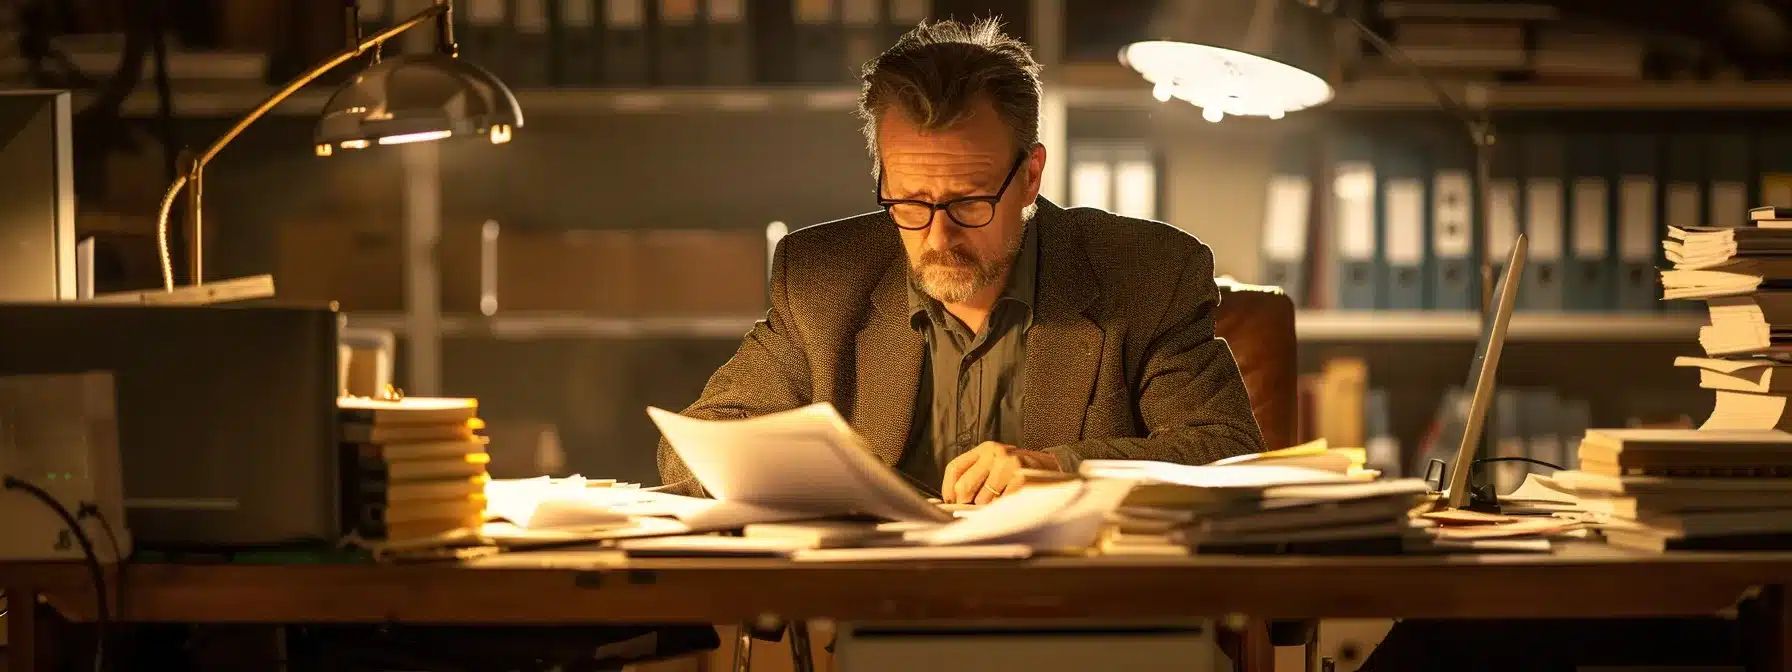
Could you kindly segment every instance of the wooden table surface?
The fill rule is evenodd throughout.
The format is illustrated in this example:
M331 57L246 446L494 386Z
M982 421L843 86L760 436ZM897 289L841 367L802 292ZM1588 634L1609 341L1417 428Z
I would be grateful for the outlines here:
M348 622L667 622L732 623L772 614L786 619L1187 618L1238 614L1270 618L1363 617L1601 617L1710 615L1725 610L1753 589L1792 583L1792 553L1643 555L1596 545L1574 545L1554 555L1513 555L1332 558L1215 556L1187 558L1050 558L1019 562L1001 561L823 564L741 559L618 560L614 555L562 553L509 558L501 566L132 564L109 582L125 584L113 617L122 621L203 623ZM93 590L85 568L72 564L0 564L0 587L34 590L72 620L94 617Z

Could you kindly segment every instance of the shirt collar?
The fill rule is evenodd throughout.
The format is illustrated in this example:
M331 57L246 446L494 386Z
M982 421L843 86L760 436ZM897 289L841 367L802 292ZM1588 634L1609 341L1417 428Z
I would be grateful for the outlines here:
M1037 217L1025 224L1021 246L1014 263L1009 272L1004 292L997 302L1016 301L1024 311L1024 326L1030 327L1033 317L1033 309L1036 295L1038 267ZM915 286L911 280L907 287L908 304L912 324L918 328L924 325L922 318L931 319L929 309L939 304Z

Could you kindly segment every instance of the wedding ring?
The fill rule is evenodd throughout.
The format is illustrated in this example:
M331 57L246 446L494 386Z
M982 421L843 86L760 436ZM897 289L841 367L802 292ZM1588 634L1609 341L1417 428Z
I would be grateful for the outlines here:
M985 484L982 489L986 492L994 496L1000 496L1001 492L996 490Z

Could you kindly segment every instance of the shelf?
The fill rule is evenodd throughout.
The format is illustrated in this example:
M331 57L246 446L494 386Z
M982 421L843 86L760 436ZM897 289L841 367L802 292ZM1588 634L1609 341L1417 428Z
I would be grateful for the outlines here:
M752 112L782 110L847 111L855 108L859 89L855 87L833 86L829 87L776 87L617 89L544 89L515 91L526 121L533 114L635 113L640 114L704 111L725 112ZM256 88L220 91L181 91L174 96L173 114L178 117L230 117L240 115L272 93L271 89ZM274 114L304 116L319 114L333 91L333 86L302 90L275 109ZM159 102L153 93L134 93L123 104L123 114L136 117L155 116ZM95 96L84 92L77 97L77 107L91 103Z
M1480 316L1472 313L1381 311L1302 311L1296 315L1296 332L1301 342L1387 342L1476 341L1482 332ZM1520 313L1513 316L1508 327L1507 341L1596 342L1696 342L1699 327L1707 323L1703 316L1644 313Z
M505 314L490 317L469 315L443 315L439 324L442 337L483 338L517 341L592 338L629 339L665 338L740 339L751 329L760 316L711 316L632 318L588 316L570 313L545 312ZM347 313L348 327L384 329L401 335L408 330L404 313L379 311Z
M1558 85L1544 84L1474 84L1486 108L1505 111L1642 110L1780 110L1792 105L1792 82L1635 82L1631 83ZM1150 86L1136 73L1120 64L1081 63L1065 65L1056 86L1063 86L1068 104L1073 108L1152 109L1165 104L1152 97ZM1436 98L1420 83L1409 78L1380 78L1349 83L1341 88L1334 100L1316 109L1339 110L1438 110ZM1470 84L1446 81L1441 88L1466 105L1473 106L1477 96L1470 96Z

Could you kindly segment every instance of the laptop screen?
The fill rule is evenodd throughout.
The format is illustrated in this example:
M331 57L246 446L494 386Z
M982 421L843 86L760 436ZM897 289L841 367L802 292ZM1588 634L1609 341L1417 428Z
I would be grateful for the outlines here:
M1528 248L1527 238L1521 233L1516 239L1507 262L1492 296L1492 305L1482 313L1482 330L1469 371L1467 385L1472 392L1472 401L1457 453L1452 463L1447 486L1449 508L1461 508L1469 502L1469 478L1494 392L1494 384L1500 356L1513 310Z

